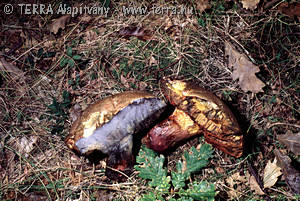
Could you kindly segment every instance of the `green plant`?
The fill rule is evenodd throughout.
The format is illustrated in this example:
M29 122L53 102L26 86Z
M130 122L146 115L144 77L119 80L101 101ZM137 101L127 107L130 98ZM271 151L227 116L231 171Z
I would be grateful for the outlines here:
M65 121L68 117L67 111L71 105L70 93L67 91L63 91L62 96L63 99L62 102L59 102L54 98L53 97L52 104L48 105L48 112L54 115L55 120L55 124L56 125L52 126L51 132L52 134L56 134L61 133L64 127L64 123ZM52 116L49 118L51 119L54 117Z
M67 47L66 54L66 56L63 56L60 61L60 66L63 67L67 65L67 63L70 67L74 67L75 63L75 60L80 60L81 58L81 56L79 55L73 55L73 52L72 47Z
M177 162L176 171L172 171L170 176L167 174L167 170L164 166L164 161L165 159L163 155L158 155L154 151L143 146L140 151L137 157L137 163L139 164L134 167L139 173L139 177L145 179L150 180L149 184L151 191L146 194L144 194L141 200L147 201L154 200L214 200L214 197L216 194L214 185L204 181L199 182L195 181L187 185L186 186L186 182L192 174L197 172L208 164L208 160L212 155L212 150L211 145L207 144L203 144L198 151L195 147L191 148L189 152L185 151L183 155L183 160Z

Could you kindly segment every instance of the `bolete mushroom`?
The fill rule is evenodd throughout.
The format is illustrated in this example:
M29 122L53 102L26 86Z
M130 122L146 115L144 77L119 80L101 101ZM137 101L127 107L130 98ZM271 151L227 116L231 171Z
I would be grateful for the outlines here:
M71 127L70 133L67 137L65 141L69 148L83 155L88 155L95 151L99 151L109 156L108 159L107 165L118 170L123 171L130 170L134 162L134 158L132 154L133 139L134 135L146 130L157 121L167 108L167 104L162 100L148 93L139 91L131 91L117 94L103 99L89 106L73 124Z
M176 108L171 116L151 129L143 141L148 147L156 151L162 152L167 149L173 146L179 142L192 136L203 133L206 141L215 147L232 156L239 157L243 154L243 135L236 119L230 110L218 97L202 88L201 88L190 83L179 80L162 80L162 89L165 96L168 100Z

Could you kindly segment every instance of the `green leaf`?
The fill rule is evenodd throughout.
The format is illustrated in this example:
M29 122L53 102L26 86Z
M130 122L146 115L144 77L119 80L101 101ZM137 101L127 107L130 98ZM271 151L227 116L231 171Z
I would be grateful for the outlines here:
M69 58L68 63L70 67L74 67L75 63L76 62L72 59L70 59Z
M54 99L53 97L52 104L51 103L48 107L50 110L50 112L55 113L53 114L57 113L58 109L59 111L58 107L59 109L59 104L55 98Z
M68 63L69 59L70 58L62 57L61 61L60 62L60 67L63 67Z
M208 144L203 144L200 148L199 152L195 147L192 147L190 151L191 153L190 155L186 150L184 153L184 158L186 163L186 167L185 169L189 175L198 171L202 168L206 166L207 166L209 157L212 157L213 149L212 151L212 146Z
M72 58L75 60L80 60L81 58L81 56L79 55L74 55Z
M62 94L63 100L63 102L61 104L62 106L67 108L68 107L69 107L71 103L71 99L70 94L68 91L64 90Z
M154 182L153 180L154 184L154 185L151 186L155 186L156 186L156 190L162 193L168 193L171 186L170 182L171 180L170 176L162 176L161 178L157 180L156 178ZM151 185L151 183L149 184Z
M158 195L152 192L147 193L149 194L142 195L144 196L139 200L142 201L150 201L159 200L164 201L165 199L160 195Z
M172 178L172 183L174 187L175 190L179 189L185 186L185 181L189 178L191 174L198 171L202 168L206 166L208 164L208 160L212 155L212 151L213 153L211 146L207 144L203 144L200 148L199 152L195 147L191 147L189 154L186 150L184 153L184 162L181 161L177 162L176 167L176 172L171 172Z
M198 183L197 182L193 182L191 186L190 184L189 187L185 192L182 188L181 191L178 193L182 196L190 197L194 199L195 200L206 200L213 201L216 194L215 188L214 185L209 183L205 181Z
M105 8L109 7L109 6L111 2L110 0L105 0L104 5Z
M37 53L37 57L41 57L42 56L44 52L43 48L40 48Z
M190 197L182 197L178 199L176 200L178 201L192 201L194 200Z
M176 166L177 172L171 172L172 179L172 183L174 187L175 191L177 189L179 189L185 186L185 181L188 179L189 175L185 173L182 172L183 168L184 170L183 163L180 161L178 161Z
M144 195L140 200L143 201L149 201L156 200L156 196L153 192L149 192L149 193Z
M144 179L148 179L152 181L149 184L150 186L157 187L158 190L163 191L168 190L170 186L169 185L170 177L167 177L167 170L163 168L164 162L165 159L163 155L157 156L157 155L153 150L149 149L144 146L142 146L141 150L140 150L136 160L139 165L135 165L134 167L138 172L139 170L139 177L140 177Z
M72 57L72 47L67 47L66 54L70 57Z

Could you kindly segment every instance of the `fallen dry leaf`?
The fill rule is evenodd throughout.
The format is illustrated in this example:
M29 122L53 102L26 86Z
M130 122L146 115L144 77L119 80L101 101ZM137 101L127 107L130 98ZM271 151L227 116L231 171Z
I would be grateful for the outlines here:
M243 7L243 8L252 10L256 9L258 4L260 0L241 0Z
M264 188L269 188L273 186L277 181L279 176L282 175L281 169L278 165L277 167L277 162L276 157L272 163L270 160L269 160L264 170L264 176L263 180L264 184Z
M81 114L82 110L82 109L79 103L76 103L70 110L70 119L72 123L76 121Z
M143 91L147 89L145 88L149 85L145 82L142 81L138 82L138 89Z
M63 15L65 16L61 16L60 18L55 19L53 23L50 24L49 28L50 32L51 32L55 34L57 34L60 28L63 29L65 28L67 22L70 20L71 16L69 15Z
M226 177L226 182L227 182L230 188L231 189L227 192L228 194L231 198L238 198L241 194L242 190L241 188L242 184L247 182L247 180L246 176L241 176L239 172L236 172L236 173L232 175L227 178ZM233 187L238 186L235 188Z
M17 67L11 63L7 62L5 59L0 57L0 71L4 71L11 74L14 80L18 78L23 78L23 77L25 73Z
M16 145L19 152L26 157L28 157L28 154L34 149L34 145L35 145L38 139L38 137L36 136L30 136L29 138L24 136L24 137L21 138L21 139L17 141Z
M281 135L278 137L278 139L282 144L286 145L288 149L292 151L295 155L300 155L300 133L296 134L290 133L289 134Z
M255 193L259 195L263 195L265 194L260 187L256 180L254 176L250 176L249 180L250 188L251 190L255 191Z
M158 61L152 56L150 56L149 63L150 66L155 65L159 64L158 63Z
M120 79L121 83L125 86L123 87L130 88L131 85L129 85L135 83L135 79L133 78L126 78L122 75L121 74Z
M92 16L87 14L83 14L85 15L81 15L78 17L81 22L89 22L92 18Z
M287 156L281 153L279 150L275 149L274 152L275 155L278 161L278 165L282 168L283 174L285 178L285 181L292 191L296 194L300 194L300 172L295 169L291 164L291 159Z
M205 11L207 9L211 8L211 6L209 2L209 0L198 0L194 3L196 3L196 9L200 11L201 12Z
M26 88L25 73L13 64L6 61L4 58L0 57L0 72L3 71L7 73L9 73L10 76L9 77L12 82L11 85L15 85L14 86L17 90L19 92L22 94L23 94L26 92Z
M300 19L300 3L292 3L290 4L286 2L281 3L278 7L278 10L282 12L284 14L292 18L297 17L299 21Z
M93 30L89 30L85 32L84 33L84 40L88 42L95 41L96 40L98 36L96 32Z
M259 72L260 71L258 67L248 60L246 56L243 54L238 53L229 42L225 42L225 55L229 55L229 66L233 67L233 71L232 76L233 80L239 79L239 84L242 90L246 92L250 91L254 93L262 92L262 89L265 85L261 80L256 77L255 73Z
M125 37L123 38L128 39L133 36L138 38L139 39L144 41L149 40L152 38L152 33L151 31L146 29L142 27L126 27L124 28L123 28L119 31L118 31L117 35L120 37Z

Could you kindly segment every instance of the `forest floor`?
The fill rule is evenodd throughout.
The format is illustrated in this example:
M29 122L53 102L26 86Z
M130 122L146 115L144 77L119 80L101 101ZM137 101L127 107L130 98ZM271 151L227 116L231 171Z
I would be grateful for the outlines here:
M300 121L300 1L229 1L152 1L88 1L84 3L57 1L34 5L29 0L23 6L16 1L1 2L0 27L0 200L141 200L143 194L153 190L146 180L140 178L136 170L123 182L110 181L105 175L105 161L95 164L69 150L64 142L74 118L74 113L78 107L85 109L89 104L110 95L129 90L146 90L162 98L159 81L162 77L170 77L190 81L214 93L228 105L238 120L244 135L245 152L242 157L237 159L215 149L208 165L189 178L189 182L205 180L215 186L216 200L299 200L300 178L299 137ZM167 171L174 170L176 162L181 159L184 151L205 142L201 136L190 140L165 155ZM171 187L165 199L177 198L176 192ZM82 13L73 11L67 15L68 7L82 9ZM131 8L147 8L147 10L127 10ZM289 181L287 177L295 177L294 181ZM2 11L9 12L13 8L11 15Z

